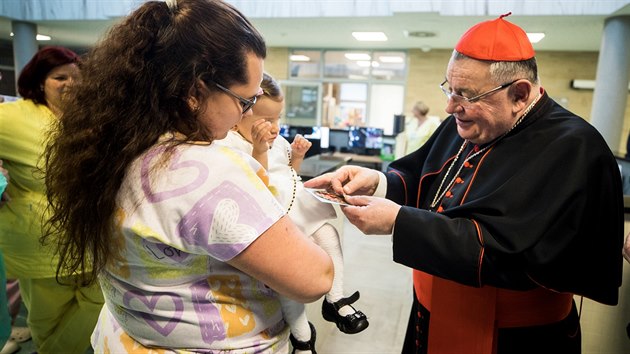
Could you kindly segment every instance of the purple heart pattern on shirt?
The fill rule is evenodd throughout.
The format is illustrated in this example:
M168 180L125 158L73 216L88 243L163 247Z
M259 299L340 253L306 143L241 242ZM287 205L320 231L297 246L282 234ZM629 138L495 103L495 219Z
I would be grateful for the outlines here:
M184 308L183 300L178 295L165 293L152 295L147 295L137 291L127 291L123 297L123 303L131 311L138 312L145 322L163 336L168 336L181 320ZM170 313L165 313L167 308L171 308ZM161 302L161 306L158 307L158 302Z
M222 261L229 260L239 253L271 224L271 220L252 197L232 182L225 181L201 198L181 220L178 225L180 236L186 243L204 248L213 256Z

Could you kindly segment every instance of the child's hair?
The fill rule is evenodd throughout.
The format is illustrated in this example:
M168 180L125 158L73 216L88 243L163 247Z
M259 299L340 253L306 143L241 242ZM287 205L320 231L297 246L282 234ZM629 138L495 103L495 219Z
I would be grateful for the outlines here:
M283 100L284 96L281 87L277 81L270 75L266 73L263 73L263 79L261 83L261 87L263 91L263 95L268 97L273 100L278 102Z

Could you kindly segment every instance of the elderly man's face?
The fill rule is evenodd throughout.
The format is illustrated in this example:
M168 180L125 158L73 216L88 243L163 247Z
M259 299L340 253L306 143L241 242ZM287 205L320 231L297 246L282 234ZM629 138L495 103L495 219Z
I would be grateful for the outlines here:
M478 101L470 102L452 99L448 100L446 112L453 115L456 119L458 134L463 138L477 144L482 144L490 142L508 131L514 124L517 118L513 112L507 89L502 89L485 96ZM444 86L449 88L455 94L470 98L490 90L502 84L492 81L489 74L489 63L470 59L451 60L448 65L446 77L447 81Z

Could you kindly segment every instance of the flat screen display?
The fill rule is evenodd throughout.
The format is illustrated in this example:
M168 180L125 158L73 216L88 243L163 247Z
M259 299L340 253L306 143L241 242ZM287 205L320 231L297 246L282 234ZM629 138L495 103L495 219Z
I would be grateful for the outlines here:
M360 127L354 126L349 128L348 135L349 137L348 146L350 148L369 149L381 149L383 146L383 134L384 132L382 128L364 127Z
M316 126L318 127L312 127L312 133L310 134L305 134L304 137L310 140L311 139L319 139L320 141L320 147L323 148L327 149L329 146L329 128L327 127L322 127Z
M286 124L281 124L279 134L291 142L297 133L312 141L315 140L319 140L321 148L327 149L329 146L329 140L330 142L329 133L330 129L327 127L322 127L316 126L312 127L306 126L294 126Z

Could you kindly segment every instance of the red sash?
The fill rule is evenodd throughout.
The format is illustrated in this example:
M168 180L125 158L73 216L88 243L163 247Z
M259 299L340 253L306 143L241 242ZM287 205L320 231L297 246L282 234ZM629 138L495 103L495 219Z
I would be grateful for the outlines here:
M569 315L572 305L572 294L561 294L541 288L529 291L513 291L486 286L479 288L469 287L415 270L413 271L414 287L418 301L430 311L428 354L458 354L462 353L491 354L496 352L496 336L498 328L543 325L561 321Z

